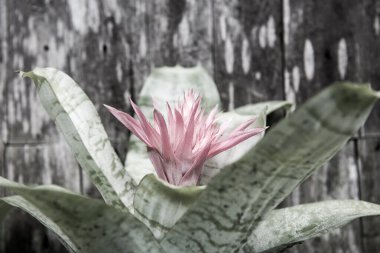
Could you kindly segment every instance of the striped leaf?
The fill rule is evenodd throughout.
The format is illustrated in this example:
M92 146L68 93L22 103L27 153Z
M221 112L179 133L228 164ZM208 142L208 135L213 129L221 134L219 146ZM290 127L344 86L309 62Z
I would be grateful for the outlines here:
M132 207L134 188L131 178L125 171L121 162L110 143L107 136L98 114L93 104L77 83L64 73L52 68L37 68L30 72L22 73L22 77L28 77L32 78L37 87L37 92L44 107L59 129L63 134L81 166L87 172L107 203L121 207L127 206L132 212Z
M371 90L368 86L340 83L329 87L308 101L294 113L279 123L246 155L236 163L225 168L211 180L206 189L186 213L166 235L161 243L168 252L233 252L242 248L248 242L248 237L256 226L260 218L274 208L306 178L335 155L345 144L350 137L363 125L379 95Z
M220 103L219 94L215 84L212 79L203 68L199 66L192 68L185 68L178 66L174 67L165 67L154 69L145 82L137 103L143 112L149 119L153 119L153 110L152 97L156 105L161 112L166 112L166 102L172 105L179 97L183 95L186 90L193 89L200 93L203 98L204 104L207 108L211 108ZM147 155L145 144L141 142L138 138L132 135L129 141L128 152L125 163L126 170L133 178L137 185L146 174L156 173Z
M242 252L279 252L295 243L319 236L341 227L355 219L362 217L369 216L380 215L380 205L377 205L361 201L353 200L335 200L330 201L326 201L309 204L300 205L292 207L274 210L267 215L258 225L251 235L249 236L248 241Z
M119 210L105 204L101 201L84 197L70 192L65 189L55 186L44 186L32 188L19 184L10 181L0 177L0 187L4 187L15 192L20 195L15 196L5 197L0 199L0 213L2 213L12 206L19 208L28 213L57 235L62 242L71 252L80 253L101 253L105 252L112 253L129 252L133 253L148 252L163 252L151 233L144 225L130 214Z
M205 187L203 186L194 186L180 187L169 184L159 179L153 174L149 174L143 178L139 185L134 199L135 215L149 227L157 239L161 239L166 232L178 221L199 196Z

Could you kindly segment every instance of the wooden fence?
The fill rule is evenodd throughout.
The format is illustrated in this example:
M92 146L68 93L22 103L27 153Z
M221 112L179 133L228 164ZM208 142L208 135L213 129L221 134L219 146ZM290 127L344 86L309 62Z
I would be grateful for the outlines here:
M223 108L227 109L253 102L277 99L286 99L299 104L332 82L339 80L370 82L374 88L380 89L380 1L370 0L179 0L0 0L0 149L1 155L0 174L10 179L29 184L57 184L93 196L99 195L78 165L58 132L38 101L34 86L27 80L21 80L14 71L18 69L28 70L37 66L51 66L64 70L79 82L96 105L114 145L121 156L125 156L127 137L124 129L101 105L105 103L129 110L126 98L137 96L145 78L153 67L180 64L186 66L202 64L214 78L222 95ZM380 203L380 174L378 170L380 143L379 133L380 109L378 105L365 126L337 157L321 169L290 196L282 205L290 205L328 199L356 198ZM293 247L289 252L380 252L380 218L365 218L331 234ZM0 252L66 252L53 236L34 220L22 212L17 212L3 224L0 240Z

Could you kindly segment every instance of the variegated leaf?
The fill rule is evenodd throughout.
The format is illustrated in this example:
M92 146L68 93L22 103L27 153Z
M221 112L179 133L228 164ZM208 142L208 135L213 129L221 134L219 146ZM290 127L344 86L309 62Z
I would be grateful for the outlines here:
M11 206L17 207L30 214L58 236L58 237L69 250L76 253L112 253L129 252L133 253L148 252L163 252L151 233L143 224L130 214L119 210L105 204L101 201L84 197L68 191L65 189L55 186L43 186L31 188L20 184L15 183L0 177L0 187L4 187L17 193L20 196L15 196L5 197L0 199L0 213L7 210Z
M225 168L212 179L205 190L187 212L166 235L161 243L168 252L234 252L242 248L248 242L248 237L256 226L260 218L279 204L296 186L337 153L345 144L350 137L363 125L379 95L371 90L368 86L342 83L331 86L312 98L294 113L280 122L247 154L239 162Z
M149 174L144 177L140 183L136 192L134 201L135 215L149 227L157 239L161 239L166 232L176 223L194 202L205 188L204 186L190 186L182 187L171 185L159 179L153 174Z
M93 104L77 83L64 73L52 68L37 68L30 72L22 73L22 76L32 78L36 85L38 94L43 105L62 133L70 146L82 168L87 172L107 203L121 207L125 206L131 209L133 200L134 186L131 178L125 171L121 162L110 143L107 136L98 114Z
M284 249L295 243L319 236L341 227L355 219L362 217L369 216L380 215L380 205L365 202L356 200L333 200L307 204L305 204L292 207L274 210L267 215L258 225L248 239L247 243L241 252L279 252Z

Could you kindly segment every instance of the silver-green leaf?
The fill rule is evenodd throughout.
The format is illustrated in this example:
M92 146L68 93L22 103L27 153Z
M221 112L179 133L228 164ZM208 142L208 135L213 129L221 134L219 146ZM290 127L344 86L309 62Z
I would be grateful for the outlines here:
M25 185L15 183L0 177L0 187L4 187L17 193L20 196L15 196L5 197L0 199L0 213L12 206L19 208L31 215L56 234L66 247L73 252L78 253L101 253L105 252L112 253L129 252L133 253L148 252L163 252L161 248L154 238L152 234L143 224L130 214L119 210L100 201L75 194L57 186L26 187Z
M22 73L22 76L32 78L36 85L38 94L43 105L46 110L64 136L67 142L70 146L80 164L89 175L107 203L121 207L127 206L133 213L132 205L133 201L134 186L131 178L125 171L121 162L110 143L99 116L93 104L77 83L64 73L52 68L37 68L30 72Z
M335 155L345 144L350 137L363 125L379 95L365 85L355 85L347 83L341 83L331 86L312 98L294 113L280 122L244 157L238 162L222 170L211 180L206 189L188 211L165 236L161 243L168 252L231 252L238 251L247 243L248 237L256 226L260 218L275 207L306 178Z
M244 105L233 110L236 112L242 115L256 115L260 114L263 110L266 110L267 114L269 114L280 109L282 109L289 110L292 105L292 103L287 101L267 101L265 102L259 102L259 103Z
M136 192L134 201L135 215L149 227L157 239L161 239L164 235L182 216L195 201L205 188L204 186L190 186L182 187L171 185L159 179L154 174L146 175L140 183Z
M279 252L290 245L312 238L319 236L341 227L357 218L368 216L380 215L380 205L365 202L356 200L332 200L320 202L300 205L292 207L274 210L269 213L258 225L250 236L242 252Z

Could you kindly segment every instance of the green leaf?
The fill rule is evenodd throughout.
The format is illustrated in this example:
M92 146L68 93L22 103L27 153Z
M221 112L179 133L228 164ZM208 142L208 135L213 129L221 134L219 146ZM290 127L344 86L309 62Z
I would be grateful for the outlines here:
M169 184L159 179L153 174L149 174L143 178L139 185L134 199L135 215L137 217L147 225L152 231L157 239L161 239L166 232L176 223L194 202L205 188L202 186L194 186L180 187Z
M279 204L296 186L335 155L345 144L350 137L363 125L379 95L371 90L368 86L341 83L329 87L307 102L293 114L283 120L278 124L246 155L238 162L224 169L210 181L206 189L188 211L165 236L161 243L168 252L233 252L242 248L261 217L266 214Z
M191 68L185 68L178 66L174 67L165 67L154 69L147 79L139 96L138 103L141 109L148 119L153 119L153 111L152 96L155 100L156 105L161 112L165 114L166 110L166 102L173 105L175 101L183 95L186 90L193 89L202 95L204 104L207 108L211 108L220 103L219 93L215 84L212 79L203 68L199 66ZM125 167L127 172L134 180L137 185L146 174L156 173L147 155L145 144L141 142L138 138L132 135L129 142L128 151L125 163Z
M22 73L22 77L28 77L32 78L36 85L38 94L43 105L62 133L75 155L79 163L87 172L107 203L121 207L125 206L131 209L133 202L134 187L131 179L125 171L121 162L110 143L107 136L98 114L93 104L80 87L69 76L62 72L52 68L37 68L30 72Z
M275 210L271 212L261 221L253 232L249 237L246 245L242 252L278 252L295 243L319 236L341 227L357 218L368 216L380 215L380 205L377 205L361 201L353 200L337 200L333 201L326 201L309 204L300 205L292 207Z
M256 115L260 114L263 110L266 110L267 114L269 114L280 109L282 109L289 110L292 105L292 103L287 101L265 101L267 102L262 102L258 103L245 105L235 109L236 112L243 115Z
M73 252L78 253L100 253L107 252L112 253L129 252L133 253L146 252L162 252L162 250L149 230L143 224L130 214L119 210L105 204L101 201L78 195L56 186L43 186L31 188L5 179L0 177L0 186L15 192L21 196L15 196L5 197L1 199L0 206L1 211L12 206L22 209L31 215L56 234L66 247Z

